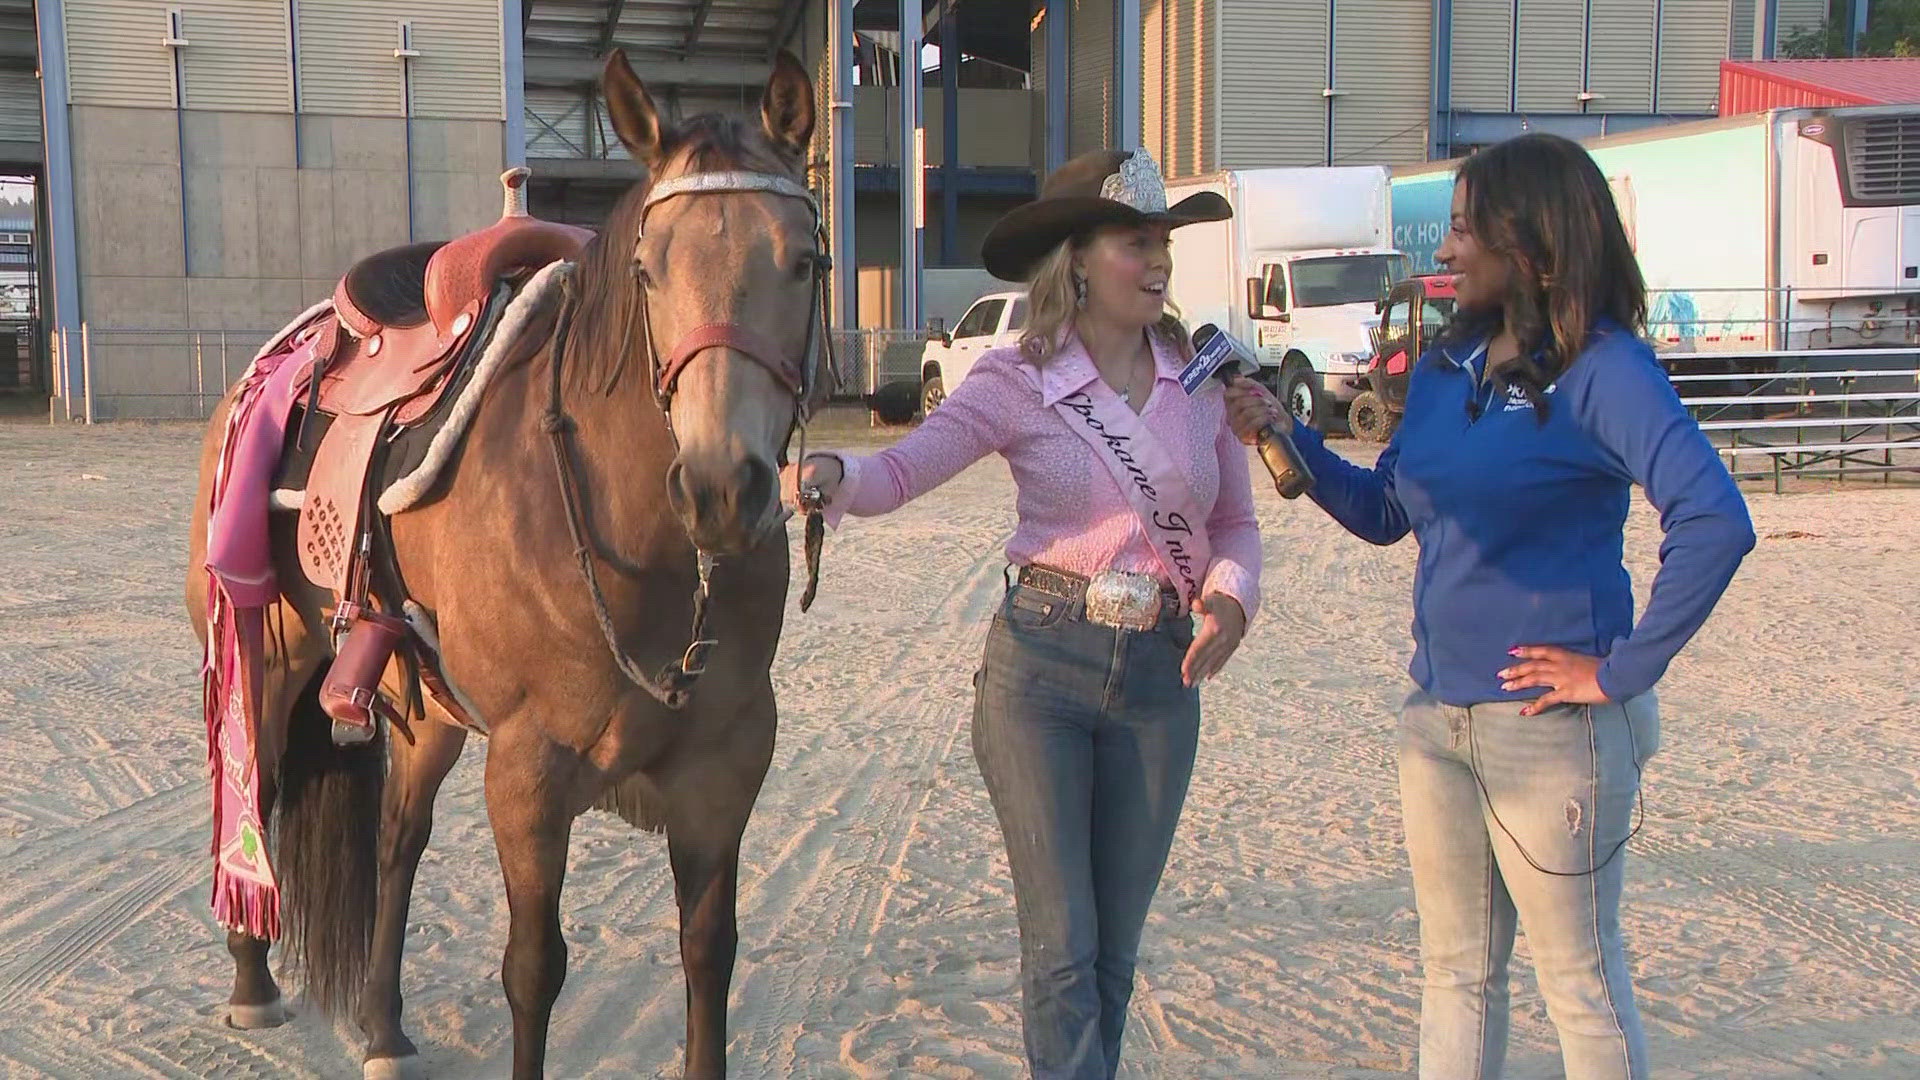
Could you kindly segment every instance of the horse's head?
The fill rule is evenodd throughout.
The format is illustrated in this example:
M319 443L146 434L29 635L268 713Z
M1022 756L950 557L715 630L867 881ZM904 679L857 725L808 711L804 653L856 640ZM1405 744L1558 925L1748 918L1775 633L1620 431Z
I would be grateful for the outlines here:
M634 308L633 359L646 363L679 450L666 477L669 501L696 545L712 554L737 554L753 546L784 520L775 468L804 398L818 395L827 372L820 303L824 257L817 207L804 187L802 167L816 118L810 77L792 55L781 51L763 93L759 126L708 114L673 127L660 114L623 55L616 51L605 64L603 84L608 113L623 144L650 175L636 212L624 216L631 236L606 237L608 243L629 243L639 302Z

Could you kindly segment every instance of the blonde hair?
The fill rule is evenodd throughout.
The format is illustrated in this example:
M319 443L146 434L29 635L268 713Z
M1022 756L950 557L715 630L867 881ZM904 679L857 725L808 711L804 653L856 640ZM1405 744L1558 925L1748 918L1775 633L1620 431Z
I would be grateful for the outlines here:
M1069 237L1041 260L1029 284L1027 322L1020 340L1021 350L1034 366L1043 367L1053 356L1066 331L1070 328L1079 310L1072 260L1082 241ZM1177 308L1169 298L1162 318L1150 329L1155 337L1172 347L1183 359L1191 356L1191 341Z

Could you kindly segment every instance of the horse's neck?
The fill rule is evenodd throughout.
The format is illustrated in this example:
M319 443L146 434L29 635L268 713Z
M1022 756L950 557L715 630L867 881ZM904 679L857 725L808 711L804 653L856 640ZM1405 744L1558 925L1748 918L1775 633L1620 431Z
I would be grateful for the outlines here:
M611 390L604 391L562 371L560 409L571 422L567 459L581 502L581 510L590 516L599 545L637 562L685 546L684 534L675 523L666 494L666 473L676 453L670 429L647 388L645 372L631 362ZM547 428L550 421L552 345L527 368L528 381L522 393L497 395L491 400L504 407L495 420L533 434L531 440L511 440L518 445L535 447L536 455L514 465L527 470L527 477L557 495L560 482Z

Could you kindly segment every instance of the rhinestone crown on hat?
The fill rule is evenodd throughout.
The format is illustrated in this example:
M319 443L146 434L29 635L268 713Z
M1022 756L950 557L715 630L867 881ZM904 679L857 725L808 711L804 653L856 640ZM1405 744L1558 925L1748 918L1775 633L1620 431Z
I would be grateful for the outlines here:
M1168 206L1164 182L1158 165L1146 149L1138 149L1120 163L1118 170L1106 178L1101 188L1101 197L1122 203L1142 213L1153 214L1166 212Z

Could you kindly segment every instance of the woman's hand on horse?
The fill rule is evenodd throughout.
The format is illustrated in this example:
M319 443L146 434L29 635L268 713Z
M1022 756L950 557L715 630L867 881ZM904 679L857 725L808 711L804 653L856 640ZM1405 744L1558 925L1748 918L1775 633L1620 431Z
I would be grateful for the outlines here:
M1533 716L1560 704L1604 705L1609 699L1598 683L1597 674L1602 662L1599 658L1552 646L1524 646L1511 649L1509 653L1522 661L1498 672L1504 690L1511 691L1547 686L1549 692L1533 700L1520 711L1522 716Z
M816 488L820 494L822 505L831 504L844 478L844 465L837 456L825 454L815 454L807 456L799 466L789 465L782 470L781 485L782 499L789 506L799 510L799 492L804 487Z
M1203 616L1201 625L1182 662L1183 685L1191 687L1210 678L1224 667L1242 640L1246 627L1246 614L1238 601L1222 593L1204 595L1195 605L1195 611Z
M1249 445L1255 444L1259 432L1269 424L1278 424L1283 416L1278 402L1262 385L1244 376L1235 375L1230 379L1226 391L1227 418L1233 432L1243 442Z

